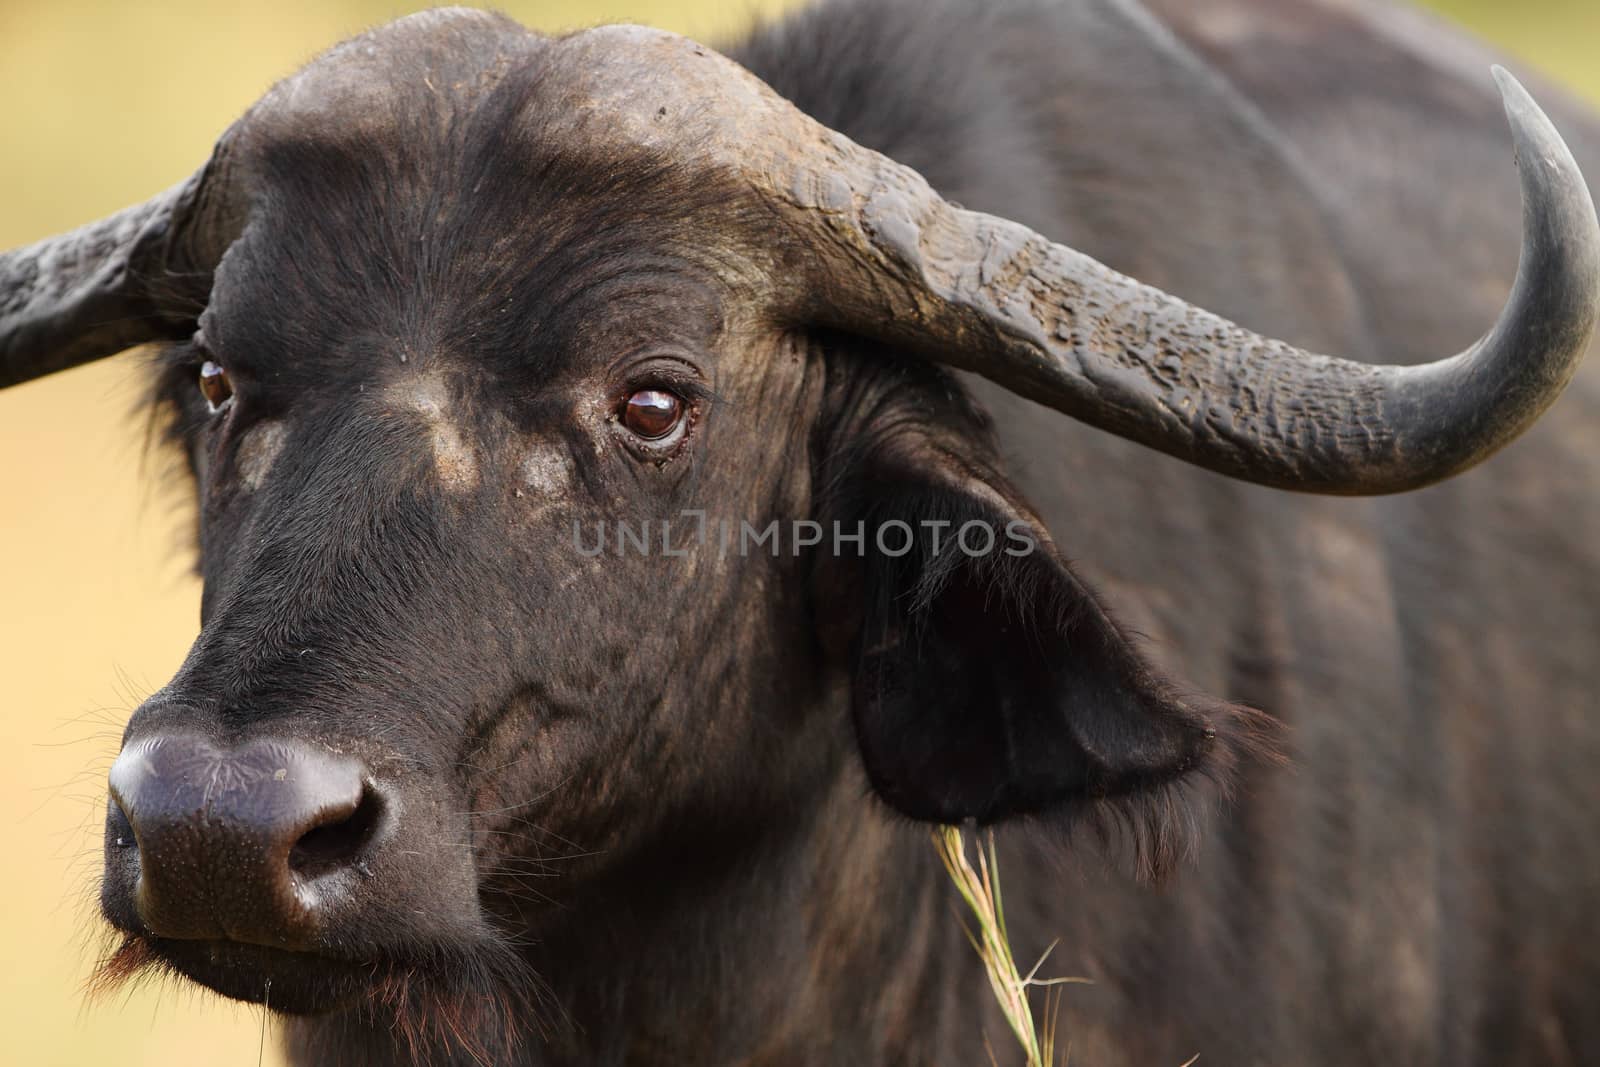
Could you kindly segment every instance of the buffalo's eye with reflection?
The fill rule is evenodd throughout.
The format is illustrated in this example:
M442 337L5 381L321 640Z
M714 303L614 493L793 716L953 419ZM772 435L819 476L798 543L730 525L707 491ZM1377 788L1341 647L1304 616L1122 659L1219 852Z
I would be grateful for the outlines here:
M660 389L643 389L632 392L627 398L622 415L623 425L635 435L646 440L659 440L668 436L680 425L684 415L685 405L682 398L671 392Z
M233 389L227 373L220 364L208 360L201 365L198 381L200 391L213 412L219 411L233 398Z

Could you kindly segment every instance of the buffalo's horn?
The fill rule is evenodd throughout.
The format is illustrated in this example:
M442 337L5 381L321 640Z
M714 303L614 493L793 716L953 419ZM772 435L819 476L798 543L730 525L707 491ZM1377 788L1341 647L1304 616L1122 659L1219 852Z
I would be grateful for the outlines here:
M223 154L221 146L208 165L190 178L150 200L69 232L0 255L0 389L109 355L146 341L185 336L192 328L209 290L211 272L234 234L228 228L217 176Z
M1336 494L1381 494L1421 487L1473 466L1526 430L1562 391L1583 356L1600 311L1600 230L1588 189L1570 152L1543 112L1509 73L1495 68L1519 159L1523 201L1523 247L1515 286L1499 319L1482 340L1458 355L1419 366L1374 366L1316 354L1264 337L1126 276L1009 221L961 209L941 199L917 173L837 136L811 135L820 152L803 153L767 179L769 190L814 221L802 228L818 236L820 300L803 311L828 325L876 335L983 376L1073 417L1206 468L1245 480L1287 489Z

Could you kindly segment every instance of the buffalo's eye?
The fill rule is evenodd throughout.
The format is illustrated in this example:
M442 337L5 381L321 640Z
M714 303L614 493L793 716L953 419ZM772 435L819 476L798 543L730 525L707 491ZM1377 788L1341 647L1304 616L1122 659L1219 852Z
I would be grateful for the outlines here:
M682 398L671 392L660 389L642 389L629 394L622 415L623 424L632 433L646 440L658 440L669 435L682 421L685 406Z
M233 388L226 372L220 364L207 360L200 368L198 381L200 390L213 412L218 411L233 397Z

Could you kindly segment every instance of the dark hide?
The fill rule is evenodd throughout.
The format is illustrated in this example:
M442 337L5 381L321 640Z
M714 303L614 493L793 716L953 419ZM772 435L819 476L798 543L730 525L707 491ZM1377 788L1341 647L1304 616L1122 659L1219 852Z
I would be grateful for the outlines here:
M1066 992L1062 1025L1075 1062L1098 1064L1586 1063L1600 1056L1596 786L1600 391L1592 364L1541 426L1479 471L1414 496L1371 501L1294 498L1225 481L862 340L805 329L750 304L748 245L782 243L736 187L689 174L667 157L574 136L573 52L492 16L447 11L405 20L339 48L267 96L232 149L255 208L219 268L195 338L160 354L158 402L190 458L199 496L205 627L178 676L134 716L129 741L181 730L230 744L286 735L362 760L402 812L347 909L310 950L165 938L145 928L110 830L104 911L127 939L107 977L159 966L290 1012L288 1043L298 1063L757 1064L978 1064L1008 1040L919 819L1001 822L1007 912L1019 962L1060 941L1048 969L1095 980ZM1515 265L1516 188L1489 75L1452 36L1415 50L1398 16L1344 3L1162 2L1170 27L1132 0L966 4L874 0L828 4L757 33L730 52L819 121L919 169L946 196L1006 216L1259 330L1323 351L1435 354L1462 345L1492 319ZM1025 555L640 552L581 553L573 529L675 518L686 509L736 521L1017 523L1038 550ZM616 412L636 389L672 390L690 405L686 431L664 446L628 437ZM1583 165L1600 175L1600 127L1574 110L1553 112ZM204 359L226 365L236 397L213 415L194 386ZM1266 754L1269 730L1253 706L1286 727L1293 769Z

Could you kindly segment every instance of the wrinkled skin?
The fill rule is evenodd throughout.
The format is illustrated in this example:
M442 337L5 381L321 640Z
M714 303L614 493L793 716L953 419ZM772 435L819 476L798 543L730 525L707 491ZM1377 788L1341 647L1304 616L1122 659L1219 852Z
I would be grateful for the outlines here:
M1099 983L1066 999L1074 1057L1095 1063L1578 1062L1600 1050L1588 1006L1600 991L1591 908L1600 868L1586 825L1600 743L1590 715L1600 576L1581 532L1599 527L1592 372L1529 441L1479 473L1412 499L1306 502L1224 482L853 338L797 329L749 301L764 234L735 187L687 181L664 162L546 135L564 107L563 46L485 16L443 13L405 21L334 52L274 92L236 154L260 205L219 269L195 341L164 351L158 396L193 467L199 500L204 629L178 675L133 717L128 739L191 731L230 745L286 735L361 759L397 811L352 902L301 950L159 935L138 914L131 861L108 830L105 915L131 938L115 967L162 964L230 995L287 1010L290 1050L304 1063L977 1063L1004 1038L921 827L905 818L1036 816L1041 828L1123 814L1137 859L1166 868L1191 822L1206 845L1162 892L1112 872L1091 838L1005 837L1008 902L1020 960L1063 938L1051 967ZM1372 22L1307 4L1337 55L1311 37L1280 74L1171 11L1174 29L1261 102L1276 134L1133 6L1110 2L925 21L911 4L827 9L733 53L821 121L922 170L949 197L1023 221L1132 273L1303 344L1349 352L1440 349L1470 339L1502 297L1516 235L1492 95L1406 60ZM746 521L968 516L1026 524L1043 549L1022 563L969 564L913 617L922 564L796 555L583 556L573 525L674 517L685 508ZM1371 179L1405 209L1332 207L1299 160L1340 181L1290 82L1376 53L1398 66L1393 92L1447 86L1395 122L1432 155ZM618 405L639 388L672 389L692 410L680 435L649 445L621 425ZM1462 234L1447 208L1412 203L1432 163L1455 170L1480 225ZM1221 699L1257 705L1289 723L1293 773L1254 750L1255 718ZM213 414L194 384L205 359L225 365L235 396ZM1600 173L1593 122L1558 117L1590 173ZM1439 245L1370 253L1436 226ZM875 703L871 686L887 676L909 697ZM1146 643L1103 616L1091 584ZM1240 799L1223 809L1214 781L1232 776ZM1390 83L1328 76L1352 95Z

